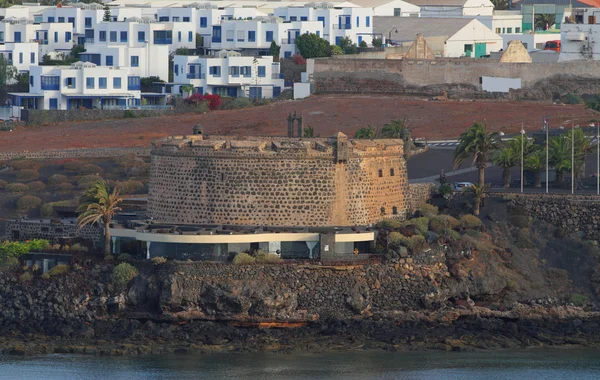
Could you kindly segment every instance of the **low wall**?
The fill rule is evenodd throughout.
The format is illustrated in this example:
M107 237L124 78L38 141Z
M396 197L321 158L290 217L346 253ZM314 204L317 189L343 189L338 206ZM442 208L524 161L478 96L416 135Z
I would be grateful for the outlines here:
M409 184L409 201L407 207L409 213L414 213L422 203L429 201L435 189L435 183L417 183L415 184Z
M92 241L94 244L103 243L103 229L95 225L87 225L79 229L74 220L61 220L56 222L46 219L35 220L8 220L6 228L6 233L10 238L14 238L13 233L18 231L18 240L42 239L46 239L52 242L62 238L80 238Z
M536 195L510 195L510 207L517 207L525 211L528 216L541 219L556 226L573 231L582 231L586 235L586 239L600 240L600 197L594 196L556 195L534 194Z
M127 154L134 154L137 156L149 156L151 148L149 147L141 147L137 148L89 148L77 149L55 150L45 150L29 152L30 151L12 152L0 152L0 160L7 160L19 158L35 159L86 158L86 157L93 158L113 157L120 156Z

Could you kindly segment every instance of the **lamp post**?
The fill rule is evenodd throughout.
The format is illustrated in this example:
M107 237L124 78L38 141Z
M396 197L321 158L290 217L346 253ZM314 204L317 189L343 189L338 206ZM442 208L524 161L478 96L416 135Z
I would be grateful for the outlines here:
M571 180L572 184L571 189L572 190L571 193L574 194L574 185L575 181L574 174L574 168L575 164L574 157L574 122L572 121L572 148L571 167Z
M524 181L524 139L526 138L523 121L522 123L522 127L520 132L522 137L521 142L522 142L521 147L521 193L523 193Z
M600 123L598 123L597 130L596 148L597 152L597 195L600 195Z
M388 36L388 40L391 41L391 36L392 32L398 33L398 31L397 27L394 27L389 31Z
M549 191L549 118L546 116L544 119L544 126L546 133L546 184L546 192L548 195Z

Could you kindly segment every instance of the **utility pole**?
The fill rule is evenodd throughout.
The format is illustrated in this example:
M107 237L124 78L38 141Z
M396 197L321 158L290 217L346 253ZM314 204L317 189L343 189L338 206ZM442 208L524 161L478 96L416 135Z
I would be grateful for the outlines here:
M522 139L521 140L522 144L521 145L521 193L523 193L524 181L524 140L526 137L524 129L524 124L522 121L521 135Z
M574 168L575 164L574 157L574 123L572 120L572 157L571 164L572 170L571 170L572 192L570 193L574 194L574 185L575 181L574 174Z
M597 155L597 195L600 195L600 123L598 123L597 130L597 139L596 143Z
M546 194L550 193L549 192L549 119L546 115L545 119L546 139Z

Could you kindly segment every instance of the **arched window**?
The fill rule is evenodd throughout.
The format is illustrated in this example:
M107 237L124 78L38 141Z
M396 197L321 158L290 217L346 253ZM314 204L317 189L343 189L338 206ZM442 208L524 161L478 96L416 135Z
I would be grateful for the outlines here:
M379 169L378 172L379 177L383 177L383 170L381 169Z
M395 174L394 168L390 168L390 176L394 176Z
M381 209L380 210L382 215L385 215L385 207L381 207Z
M399 214L398 213L398 209L395 205L392 209L392 213L395 215Z

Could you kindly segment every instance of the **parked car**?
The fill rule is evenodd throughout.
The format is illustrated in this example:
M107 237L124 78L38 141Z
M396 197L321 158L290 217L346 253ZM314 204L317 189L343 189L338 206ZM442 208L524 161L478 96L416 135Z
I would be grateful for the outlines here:
M453 185L453 189L456 191L462 191L474 185L470 182L454 182Z

